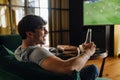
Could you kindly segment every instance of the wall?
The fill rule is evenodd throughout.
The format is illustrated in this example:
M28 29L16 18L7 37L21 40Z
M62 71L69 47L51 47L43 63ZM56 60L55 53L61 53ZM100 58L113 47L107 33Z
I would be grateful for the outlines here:
M115 57L119 55L120 53L120 25L115 25L114 28L114 55Z
M77 46L83 42L82 38L83 32L82 34L83 30L83 6L82 2L83 4L82 0L69 0L69 5L70 9L69 14L69 21L70 35L70 44L73 45Z

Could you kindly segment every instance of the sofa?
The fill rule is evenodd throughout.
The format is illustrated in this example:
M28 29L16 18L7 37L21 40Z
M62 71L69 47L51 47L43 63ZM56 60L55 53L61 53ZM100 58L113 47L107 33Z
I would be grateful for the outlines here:
M17 61L14 56L13 53L17 47L21 44L21 37L18 35L0 35L0 80L80 80L79 72L75 71L73 71L73 75L71 76L60 74L55 74L51 72L47 71L43 69L37 65L33 63L29 63L21 62Z

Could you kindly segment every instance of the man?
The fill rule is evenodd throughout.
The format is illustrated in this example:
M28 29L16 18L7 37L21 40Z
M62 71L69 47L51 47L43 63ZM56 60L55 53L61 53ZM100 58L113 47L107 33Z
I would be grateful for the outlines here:
M84 49L85 49L83 53L75 57L71 58L67 60L63 60L60 58L56 56L44 48L39 45L41 44L45 44L46 39L45 38L48 33L48 32L45 28L46 23L40 16L32 15L28 15L24 17L23 17L21 21L19 22L18 27L18 31L22 39L22 44L16 49L15 54L16 59L20 61L27 62L32 62L37 64L44 69L55 73L58 73L71 75L74 70L80 71L80 75L82 80L95 80L98 74L98 70L95 65L90 65L84 68L83 68L85 64L88 60L94 53L95 51L95 47L96 47L94 43L93 42L84 44L82 44Z

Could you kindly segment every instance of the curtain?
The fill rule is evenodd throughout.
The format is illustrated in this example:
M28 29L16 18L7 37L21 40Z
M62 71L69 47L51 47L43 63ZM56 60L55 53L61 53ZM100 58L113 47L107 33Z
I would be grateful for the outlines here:
M56 47L58 44L69 44L69 0L49 0L49 27L50 41L50 46Z
M3 35L10 34L10 24L9 21L10 23L9 18L10 20L9 15L9 10L7 6L0 6L0 34Z

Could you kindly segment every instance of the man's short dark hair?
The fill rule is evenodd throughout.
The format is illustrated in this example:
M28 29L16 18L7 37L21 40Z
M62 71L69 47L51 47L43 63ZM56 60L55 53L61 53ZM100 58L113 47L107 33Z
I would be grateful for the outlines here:
M18 31L20 35L22 38L22 39L26 39L26 34L24 33L30 31L33 32L36 30L34 29L41 28L45 25L46 25L46 21L44 21L42 17L34 15L27 15L23 17L18 24Z

